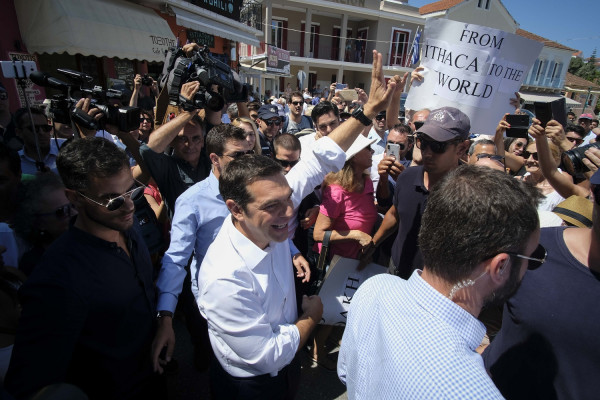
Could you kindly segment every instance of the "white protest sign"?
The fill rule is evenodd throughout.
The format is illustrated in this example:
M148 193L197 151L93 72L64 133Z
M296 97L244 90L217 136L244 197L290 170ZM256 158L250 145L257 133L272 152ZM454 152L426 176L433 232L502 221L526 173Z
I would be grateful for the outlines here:
M332 260L319 293L323 304L323 316L320 323L330 325L345 325L346 323L348 309L355 292L362 283L369 278L378 274L387 272L387 268L377 264L369 264L362 270L358 272L357 268L359 261L354 259L344 258L336 255Z
M425 68L422 82L414 82L408 94L405 107L414 110L427 108L431 110L445 106L451 106L459 109L469 116L471 123L471 133L493 135L498 122L506 112L515 112L510 105L510 99L518 91L530 68L537 58L543 46L540 42L530 40L514 34L486 27L443 19L429 19L426 23L424 33L425 37L421 54L421 65Z

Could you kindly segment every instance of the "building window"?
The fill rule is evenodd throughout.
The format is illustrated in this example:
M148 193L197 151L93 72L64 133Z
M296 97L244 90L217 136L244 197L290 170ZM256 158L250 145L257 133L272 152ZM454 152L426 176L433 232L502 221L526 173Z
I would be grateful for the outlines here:
M482 8L488 10L490 9L490 6L491 0L478 0L478 4L477 6L478 8Z
M389 65L395 65L404 66L406 63L407 52L409 47L408 44L409 32L404 30L393 28L392 31L392 37L390 50L390 54Z
M283 35L284 21L278 20L273 19L271 25L271 37L270 44L279 48L284 48L283 43Z
M538 82L541 75L542 75L542 70L544 66L545 68L545 61L542 60L538 65L538 69L536 72L534 82Z

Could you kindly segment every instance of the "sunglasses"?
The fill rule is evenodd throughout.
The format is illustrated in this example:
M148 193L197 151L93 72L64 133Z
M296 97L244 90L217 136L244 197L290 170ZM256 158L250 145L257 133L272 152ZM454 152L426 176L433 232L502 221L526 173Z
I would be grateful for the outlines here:
M583 139L570 137L567 136L566 139L572 143L576 143L578 145L582 143L583 141Z
M37 213L36 215L41 217L48 216L54 216L58 219L61 220L72 216L72 208L71 204L66 204L64 205L59 207L53 211L45 213Z
M43 132L48 133L52 131L52 126L50 125L45 124L43 125L35 125L35 130L36 132L40 130L40 128ZM31 126L26 126L22 129L31 130Z
M148 122L152 122L151 118L144 117L140 117L139 119L140 123L145 122L143 121Z
M279 126L281 124L281 120L279 119L275 120L268 120L264 121L267 126L270 127L274 125Z
M140 183L141 182L135 181L142 186L138 186L114 198L109 199L105 204L97 201L86 196L82 192L76 192L86 199L96 204L106 208L109 211L116 211L124 204L126 199L129 198L133 201L139 200L143 194L145 187L146 186Z
M416 145L419 149L423 151L429 148L432 152L437 154L441 154L445 153L446 149L447 149L448 145L460 143L456 140L452 140L444 142L439 142L437 141L424 139L422 135L417 135L416 141Z
M520 258L528 260L528 270L534 270L538 268L546 261L547 253L546 249L539 243L537 247L531 255L532 256L527 256L516 253L507 252L507 254Z
M538 161L538 152L532 152L524 151L522 155L522 156L525 160L529 159L530 156L532 156L535 161Z
M385 120L386 118L386 116L384 115L378 115L374 118L378 121Z
M302 105L303 103L303 101L294 101L291 103L295 106Z
M8 98L8 96L6 92L0 92L0 100L7 100Z
M276 161L284 168L290 167L294 167L300 160L300 159L293 161L284 160L278 159L276 157L275 161Z
M416 121L413 123L415 127L415 130L419 130L424 124L424 121Z
M190 139L189 137L185 136L181 135L183 136L176 136L175 139L178 143L183 143L181 144L189 143ZM197 144L201 143L203 139L201 135L198 135L191 137L191 141L193 144Z
M476 157L478 160L482 158L488 158L492 160L502 162L500 163L504 164L504 157L497 155L485 153L480 153L476 155Z
M238 151L228 154L217 154L217 155L222 157L225 156L229 157L233 159L236 159L248 154L255 154L255 151L253 150L249 150L245 151Z
M522 148L525 144L526 143L520 142L514 142L514 147L517 148Z

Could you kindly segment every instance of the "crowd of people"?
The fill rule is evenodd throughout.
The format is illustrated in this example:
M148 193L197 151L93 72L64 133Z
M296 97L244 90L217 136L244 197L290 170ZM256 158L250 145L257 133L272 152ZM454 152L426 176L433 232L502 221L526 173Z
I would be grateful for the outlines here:
M356 101L339 96L337 86L293 91L289 85L280 97L226 104L222 111L182 107L170 114L153 109L159 92L156 82L145 88L137 75L130 106L141 106L139 128L126 133L109 124L97 131L54 121L47 108L33 107L10 113L6 89L0 86L0 216L1 259L0 272L0 395L25 400L54 387L64 398L117 399L163 399L168 396L164 372L172 367L175 344L174 317L183 316L193 345L194 367L209 374L211 396L216 399L293 399L300 384L300 357L307 356L320 368L336 371L352 399L413 398L522 398L591 399L597 395L600 356L594 339L600 327L594 305L600 300L600 149L595 145L598 120L586 112L564 126L554 119L543 125L517 97L511 101L515 114L530 115L530 127L515 138L506 114L493 132L471 132L470 118L457 107L401 111L401 94L415 79L423 80L419 71L385 80L381 54L374 51L370 93L356 87ZM319 254L327 247L327 262L337 255L358 260L359 271L374 261L388 271L364 282L353 296L338 356L326 344L333 327L320 324L324 306L317 292ZM202 87L198 81L183 83L180 96L189 101ZM101 112L83 98L75 106L95 119L101 118ZM195 45L186 45L184 51L195 52Z

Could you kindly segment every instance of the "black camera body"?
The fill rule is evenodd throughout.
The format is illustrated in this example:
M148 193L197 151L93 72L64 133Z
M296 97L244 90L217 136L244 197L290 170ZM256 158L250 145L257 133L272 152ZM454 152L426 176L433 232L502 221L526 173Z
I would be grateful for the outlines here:
M100 86L88 87L93 78L84 73L67 69L57 69L57 71L68 77L71 82L67 83L61 82L53 78L51 80L47 78L43 81L34 82L42 86L49 86L63 90L63 94L59 94L52 97L49 110L56 122L69 124L72 120L81 127L87 129L99 130L104 128L106 124L116 125L121 131L130 131L139 127L139 120L140 110L136 107L118 107L111 105L111 101L122 100L124 95L121 91L112 89L104 90ZM92 97L91 107L99 108L104 115L99 121L75 106L78 101L77 97Z
M147 74L146 74L142 77L141 84L147 86L152 86L153 82L153 79Z
M171 104L192 106L198 109L208 108L213 111L219 111L223 109L225 102L247 101L248 86L242 84L237 73L227 65L210 54L208 47L204 47L196 52L191 57L187 57L181 48L171 48L167 54L164 69L159 80L161 88L167 87ZM197 80L202 86L191 101L187 102L180 95L182 84Z

